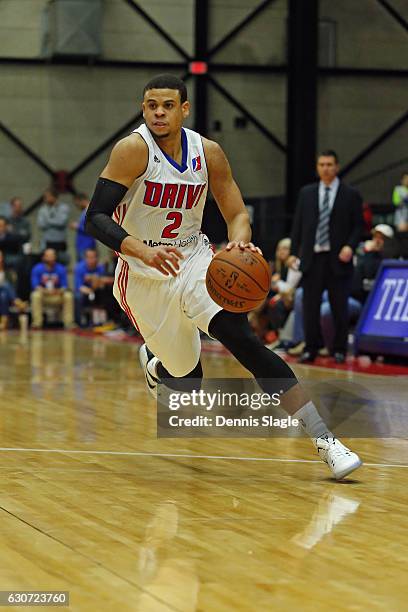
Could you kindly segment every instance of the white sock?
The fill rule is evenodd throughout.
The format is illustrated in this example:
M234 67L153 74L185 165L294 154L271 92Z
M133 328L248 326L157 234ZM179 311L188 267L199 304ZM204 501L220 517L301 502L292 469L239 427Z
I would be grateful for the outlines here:
M291 417L299 420L303 428L311 438L317 438L327 434L330 437L334 437L320 416L313 402L309 401Z

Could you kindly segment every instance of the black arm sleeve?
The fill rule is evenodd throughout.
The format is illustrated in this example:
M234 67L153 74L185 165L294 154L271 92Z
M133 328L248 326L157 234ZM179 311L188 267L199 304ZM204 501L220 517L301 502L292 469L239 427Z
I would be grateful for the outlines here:
M111 218L112 214L127 192L128 188L120 183L103 178L99 178L86 215L85 224L85 231L113 250L120 252L121 243L129 234Z

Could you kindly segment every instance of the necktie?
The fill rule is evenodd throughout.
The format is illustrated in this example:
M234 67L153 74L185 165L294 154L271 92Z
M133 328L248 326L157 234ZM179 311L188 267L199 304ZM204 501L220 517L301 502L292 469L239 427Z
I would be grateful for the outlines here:
M320 246L325 246L329 241L329 228L330 212L329 201L330 187L325 187L325 192L323 201L319 216L317 231L317 244Z

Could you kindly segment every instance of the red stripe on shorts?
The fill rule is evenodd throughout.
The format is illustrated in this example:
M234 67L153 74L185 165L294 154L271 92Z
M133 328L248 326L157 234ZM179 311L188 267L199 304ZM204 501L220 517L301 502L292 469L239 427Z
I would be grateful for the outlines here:
M129 265L125 260L121 259L122 262L121 269L118 280L118 284L121 300L121 304L122 308L125 312L132 323L137 330L140 331L135 318L134 317L131 310L126 298L126 294L128 281Z
M129 317L126 306L124 302L123 291L123 280L125 271L124 260L120 258L121 262L121 266L120 271L117 282L119 290L120 298L120 304L122 308Z
M126 294L128 281L129 271L129 265L125 260L125 271L123 284L124 286L124 291L123 296L125 307L126 305L128 315L131 321L137 330L140 331L135 318L133 314L127 301Z
M126 215L127 211L127 205L128 204L124 203L122 209L123 215L122 213L122 218L120 224L121 225L122 225Z
M118 278L118 287L119 289L121 306L125 313L129 316L124 300L124 295L123 280L125 271L124 260L120 258L121 262L121 267L120 272Z

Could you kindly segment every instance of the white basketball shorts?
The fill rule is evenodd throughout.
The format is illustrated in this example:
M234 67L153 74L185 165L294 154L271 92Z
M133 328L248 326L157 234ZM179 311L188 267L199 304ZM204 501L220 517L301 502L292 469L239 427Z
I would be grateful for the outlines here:
M132 272L125 260L119 259L116 270L113 291L115 297L132 322L139 330L149 348L172 376L179 377L184 376L193 370L199 361L201 349L199 329L208 334L208 326L214 315L223 309L212 300L207 291L205 282L206 272L213 255L211 248L205 241L194 252L183 265L177 276L162 280L154 280Z

